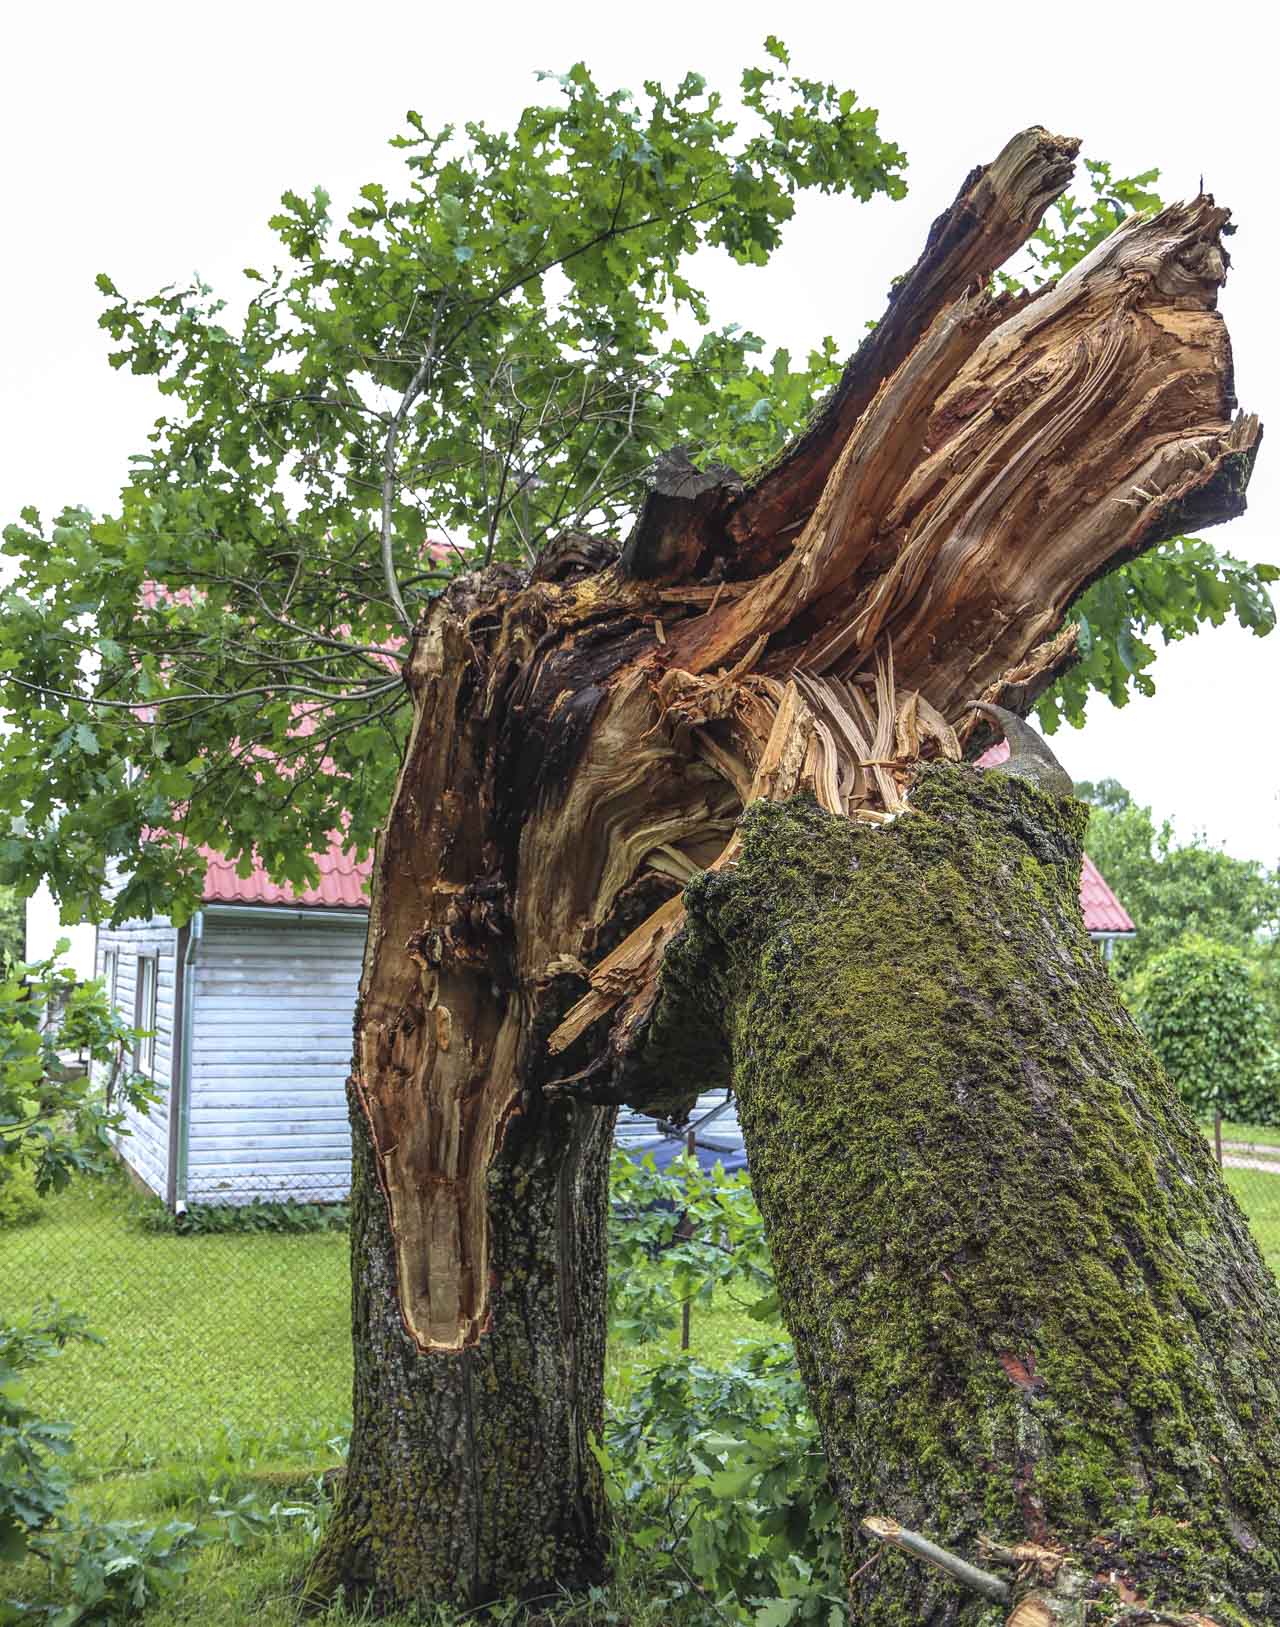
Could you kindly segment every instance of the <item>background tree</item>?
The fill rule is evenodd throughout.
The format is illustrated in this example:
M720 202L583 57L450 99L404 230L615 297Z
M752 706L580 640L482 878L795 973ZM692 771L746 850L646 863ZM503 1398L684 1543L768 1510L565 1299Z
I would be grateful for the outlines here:
M1134 979L1133 1000L1137 1016L1156 1055L1196 1116L1214 1119L1218 1156L1221 1163L1221 1123L1224 1118L1261 1125L1280 1122L1279 1076L1271 1015L1256 991L1254 969L1246 955L1232 946L1193 935L1150 957Z
M1256 861L1238 859L1211 844L1201 832L1188 843L1179 843L1169 818L1157 826L1151 809L1136 804L1127 790L1115 780L1079 784L1076 793L1095 807L1086 836L1086 850L1122 900L1139 930L1133 941L1117 944L1114 965L1123 977L1133 975L1189 934L1255 953L1280 929L1280 875Z
M1026 298L992 282L1069 182L1076 143L1033 129L972 175L807 431L752 481L652 453L692 428L706 453L765 458L831 362L828 347L795 385L789 365L753 370L742 335L660 341L671 305L705 316L684 261L701 242L760 261L803 186L858 193L896 188L899 159L849 93L786 74L783 48L770 41L773 66L744 76L747 135L696 75L639 105L571 71L558 107L529 109L511 136L472 127L459 149L413 125L407 199L371 188L334 243L321 199L288 199L278 227L294 264L264 279L237 334L203 289L131 303L106 286L121 358L178 398L112 520L69 512L46 534L33 514L7 534L21 574L5 605L6 700L24 726L6 742L5 792L25 811L0 855L24 881L49 872L61 897L95 904L105 856L126 860L120 912L191 906L201 843L262 856L275 874L300 880L331 829L368 841L401 744L389 650L420 616L404 676L413 715L379 858L352 1082L357 1423L343 1502L311 1579L314 1591L372 1592L380 1602L535 1591L595 1575L603 1556L600 1482L588 1445L599 1418L605 1160L611 1116L569 1088L607 1076L680 916L679 887L719 857L748 798L807 784L841 812L883 823L923 755L959 755L970 694L1028 709L1069 664L1089 632L1059 624L1105 568L1238 511L1257 442L1257 421L1234 417L1226 334L1215 312L1225 214L1205 198L1120 229L1077 273ZM463 525L480 547L442 594L425 540ZM1035 390L1019 375L1028 325L1037 331ZM640 508L621 553L599 534ZM1100 237L1125 209L1095 206Z
M12 888L0 886L0 971L8 960L22 959L25 951L25 909L23 900Z

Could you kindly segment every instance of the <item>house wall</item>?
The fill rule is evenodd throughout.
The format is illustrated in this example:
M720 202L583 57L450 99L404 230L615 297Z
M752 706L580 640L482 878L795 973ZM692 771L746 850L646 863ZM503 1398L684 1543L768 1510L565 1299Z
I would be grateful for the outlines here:
M94 975L104 976L108 952L116 951L115 1005L124 1021L132 1026L135 1019L135 1002L138 956L156 955L158 972L155 1056L152 1074L161 1097L145 1116L127 1108L126 1117L130 1133L119 1140L120 1155L149 1188L162 1197L166 1195L169 1160L169 1143L174 1057L174 1007L177 931L164 917L99 928ZM94 1080L104 1079L108 1070L106 1063L94 1062Z
M235 1203L255 1198L330 1201L347 1196L350 1174L350 1146L345 1084L350 1069L353 1017L366 931L363 913L314 920L246 918L207 910L192 981L192 1041L186 1202Z
M719 1161L729 1174L746 1167L746 1154L735 1100L726 1101L726 1091L720 1089L700 1095L691 1111L688 1124L676 1135L669 1134L653 1118L624 1108L619 1111L615 1133L616 1143L636 1159L651 1154L658 1168L663 1170L672 1159L687 1150L687 1134L691 1129L695 1136L697 1155L703 1168L710 1169Z
M309 920L282 915L280 921L207 910L188 996L193 1000L186 1202L233 1203L259 1198L330 1202L348 1195L351 1150L344 1081L349 1073L353 1017L366 933L365 917L355 912ZM128 1114L132 1133L119 1143L124 1159L155 1193L169 1197L170 1110L175 1062L174 999L178 933L165 919L99 929L95 971L103 976L107 951L117 952L116 1005L126 1021L133 1021L138 956L154 953L158 966L155 1078L161 1096L148 1115ZM730 1172L745 1165L745 1153L733 1103L703 1127L700 1121L723 1101L722 1092L701 1096L690 1120L698 1132L700 1161L708 1168L719 1159ZM650 1118L622 1111L616 1138L635 1157L651 1151L661 1167L683 1148L682 1141L664 1134Z

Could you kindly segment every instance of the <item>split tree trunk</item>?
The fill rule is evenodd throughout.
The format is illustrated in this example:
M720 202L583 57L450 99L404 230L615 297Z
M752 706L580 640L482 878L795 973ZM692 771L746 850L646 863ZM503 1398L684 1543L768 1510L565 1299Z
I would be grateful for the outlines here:
M759 803L747 816L737 866L693 881L685 895L689 927L668 952L642 1055L665 1099L697 1033L701 1066L689 1087L732 1082L782 1299L844 1517L854 1619L867 1627L1003 1621L1006 1613L922 1563L877 1549L860 1531L866 1517L885 1517L982 1566L1001 1550L1019 1550L1026 1574L1007 1571L1023 1627L1103 1619L1127 1603L1136 1619L1266 1623L1280 1619L1280 1293L1198 1130L1128 1016L1081 923L1078 894L1084 809L1002 774L952 767L925 770L912 793L912 810L886 829L862 828L803 801ZM633 1100L643 1102L638 1062L631 1075Z
M1069 181L1076 144L1035 129L1014 138L991 165L973 172L809 431L753 483L667 459L625 548L564 537L526 578L500 568L457 580L424 617L405 670L416 718L377 864L353 1060L355 1405L351 1459L341 1502L308 1580L314 1599L340 1591L391 1607L533 1595L596 1578L605 1566L608 1522L588 1439L602 1412L604 1241L609 1105L627 1097L654 1005L664 952L682 927L684 883L736 860L735 822L751 801L807 790L840 819L880 824L904 807L920 763L978 745L970 697L1024 712L1075 653L1065 610L1096 575L1167 536L1238 513L1261 428L1234 413L1229 342L1215 308L1226 214L1205 197L1122 228L1069 276L1029 297L992 296L985 284ZM695 1033L670 1085L673 1103L717 1057Z

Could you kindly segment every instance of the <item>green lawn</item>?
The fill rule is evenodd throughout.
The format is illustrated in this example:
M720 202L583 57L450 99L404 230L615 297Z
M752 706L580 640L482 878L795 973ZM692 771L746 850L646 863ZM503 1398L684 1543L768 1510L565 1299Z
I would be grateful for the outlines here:
M345 1434L350 1412L349 1290L346 1237L340 1234L176 1236L143 1232L128 1222L131 1193L118 1181L82 1181L49 1201L47 1217L33 1226L0 1232L0 1275L5 1307L26 1309L53 1293L64 1306L82 1313L106 1342L101 1346L75 1346L32 1374L32 1398L43 1414L73 1421L78 1457L87 1474L104 1468L194 1458L218 1451L333 1461L326 1443ZM1268 1263L1280 1274L1280 1174L1228 1168L1226 1178L1247 1213ZM757 1337L762 1330L727 1302L694 1310L691 1345L694 1355L713 1365L729 1360L739 1339ZM631 1372L679 1344L674 1332L659 1346L610 1350L614 1392L626 1388Z
M128 1218L134 1195L119 1181L82 1181L48 1201L46 1217L32 1226L0 1232L0 1280L4 1308L27 1309L51 1295L85 1317L106 1343L74 1346L32 1373L32 1398L44 1415L72 1420L79 1459L86 1470L183 1458L218 1449L304 1453L325 1461L325 1443L349 1428L351 1377L348 1244L345 1234L176 1236L140 1231ZM759 1334L759 1327L728 1304L692 1313L692 1349L702 1360L720 1364L732 1354L735 1340ZM679 1340L674 1332L663 1346L616 1352L615 1381Z
M130 1194L119 1182L83 1182L50 1201L46 1218L32 1227L0 1233L0 1273L5 1307L27 1307L55 1288L63 1305L83 1312L107 1341L102 1347L76 1347L33 1374L32 1398L46 1415L71 1419L76 1427L81 1506L103 1518L143 1518L151 1524L196 1512L211 1490L230 1498L253 1489L264 1506L308 1485L317 1468L334 1461L348 1422L350 1377L347 1242L341 1234L178 1237L142 1232L129 1223ZM187 1582L174 1597L147 1609L147 1627L237 1627L245 1620L277 1627L296 1621L291 1590L309 1551L302 1532L286 1532L241 1554L220 1545L198 1554ZM670 1602L652 1598L642 1576L627 1574L636 1556L623 1554L621 1579L602 1597L550 1610L539 1627L586 1627L623 1618L638 1627L670 1621ZM1280 1273L1280 1174L1228 1168L1225 1177L1247 1212L1269 1264ZM691 1352L713 1366L729 1360L739 1339L758 1337L761 1328L726 1302L693 1314ZM647 1363L679 1345L675 1332L660 1346L610 1350L610 1387L616 1396ZM9 1579L15 1591L33 1601L43 1593L41 1571L30 1563ZM322 1618L336 1626L358 1620L340 1610ZM435 1627L454 1627L446 1612Z
M1228 1185L1244 1209L1267 1264L1280 1277L1280 1175L1257 1170L1228 1168L1223 1171Z
M32 1399L46 1415L73 1420L81 1458L93 1466L190 1455L193 1447L223 1437L258 1439L266 1426L279 1443L318 1444L344 1428L350 1405L348 1244L343 1234L176 1236L143 1232L127 1222L132 1195L120 1181L80 1181L49 1201L47 1216L32 1226L0 1232L0 1273L5 1307L24 1310L51 1296L86 1317L105 1345L74 1345L32 1374Z

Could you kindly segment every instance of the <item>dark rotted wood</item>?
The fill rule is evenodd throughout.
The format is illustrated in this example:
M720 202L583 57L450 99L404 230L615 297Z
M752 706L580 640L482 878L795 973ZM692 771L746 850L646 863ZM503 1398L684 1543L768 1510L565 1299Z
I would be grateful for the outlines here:
M727 525L738 547L727 563L730 577L752 577L782 556L787 538L776 541L781 530L808 516L850 431L880 387L908 355L942 308L975 282L986 280L1027 239L1051 201L1068 186L1079 142L1037 127L1016 136L992 163L975 168L965 180L953 205L935 220L920 260L890 292L887 311L847 364L840 383L819 410L810 426L752 486L735 506Z
M566 583L605 569L617 560L619 552L617 544L611 540L587 533L569 532L552 539L541 551L530 573L530 583Z
M676 448L659 459L651 476L646 498L634 529L622 551L621 568L624 574L637 580L676 582L697 576L699 561L723 536L724 517L732 501L743 491L742 480L733 471L717 464L699 471L683 448Z

